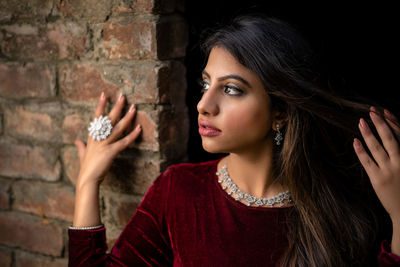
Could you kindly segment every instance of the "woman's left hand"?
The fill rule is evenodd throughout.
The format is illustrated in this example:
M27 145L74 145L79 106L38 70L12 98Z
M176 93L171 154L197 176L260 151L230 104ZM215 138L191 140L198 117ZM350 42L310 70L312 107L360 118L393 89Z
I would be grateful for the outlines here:
M400 125L396 117L385 109L384 118L379 115L374 107L371 107L370 116L375 127L383 144L383 147L373 134L366 121L362 118L360 119L359 128L367 146L373 158L370 157L360 141L356 138L354 139L353 146L360 161L367 173L374 189L383 206L389 214L393 223L400 223L400 147L394 135L400 136Z

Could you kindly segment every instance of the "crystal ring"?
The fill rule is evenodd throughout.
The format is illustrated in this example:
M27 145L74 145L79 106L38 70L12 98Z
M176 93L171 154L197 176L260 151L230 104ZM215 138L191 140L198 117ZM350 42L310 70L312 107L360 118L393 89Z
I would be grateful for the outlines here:
M106 139L110 134L112 129L111 120L106 116L103 117L102 114L100 117L96 118L90 123L90 127L88 128L89 134L93 139L98 141Z

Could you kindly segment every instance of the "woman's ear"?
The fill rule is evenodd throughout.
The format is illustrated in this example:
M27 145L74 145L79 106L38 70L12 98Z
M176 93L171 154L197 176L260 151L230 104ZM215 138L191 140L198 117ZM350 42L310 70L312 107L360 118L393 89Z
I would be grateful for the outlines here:
M276 130L276 124L279 124L280 129L284 128L282 127L287 123L288 117L287 119L287 114L285 112L275 111L273 114L273 123L272 127L275 132Z

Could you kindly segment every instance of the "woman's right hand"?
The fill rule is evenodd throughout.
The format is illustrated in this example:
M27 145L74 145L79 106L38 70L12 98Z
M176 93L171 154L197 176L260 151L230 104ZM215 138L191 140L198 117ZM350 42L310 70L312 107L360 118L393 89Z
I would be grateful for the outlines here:
M87 146L80 140L75 140L75 144L78 149L78 151L80 162L80 169L78 178L76 184L80 186L90 184L100 185L105 175L110 168L113 161L119 153L132 143L139 135L141 131L141 126L137 125L130 133L120 140L116 141L127 128L130 124L136 113L136 110L133 103L129 110L122 119L118 121L122 110L125 104L125 97L121 94L108 116L113 127L109 136L104 140L99 141L95 140L90 136L88 135ZM95 114L95 118L104 115L105 108L107 103L107 98L102 91Z

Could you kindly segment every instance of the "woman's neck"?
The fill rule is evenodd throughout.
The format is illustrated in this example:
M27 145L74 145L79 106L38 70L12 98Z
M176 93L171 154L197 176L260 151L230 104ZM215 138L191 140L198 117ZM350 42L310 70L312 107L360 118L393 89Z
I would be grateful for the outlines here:
M272 147L256 153L231 153L219 162L218 167L218 171L223 165L227 165L229 175L235 184L244 192L260 198L264 197L268 198L276 195L281 192L288 190L276 182L273 174L272 161Z

